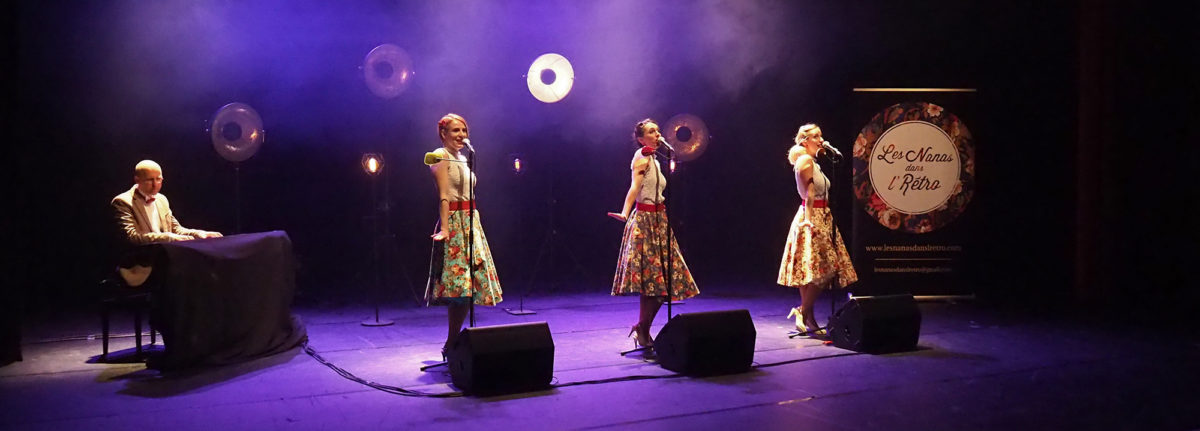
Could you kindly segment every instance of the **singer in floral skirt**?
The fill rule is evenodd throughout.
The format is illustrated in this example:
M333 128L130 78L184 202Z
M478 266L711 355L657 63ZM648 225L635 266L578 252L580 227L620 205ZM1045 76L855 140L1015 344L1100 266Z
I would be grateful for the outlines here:
M653 119L645 119L635 124L634 139L641 147L631 161L632 180L620 213L608 213L608 215L626 223L611 294L616 295L640 295L639 320L629 331L637 345L649 347L653 345L650 327L668 292L666 279L669 262L671 276L670 293L672 300L680 300L698 295L699 291L683 258L673 234L670 235L670 254L666 253L669 228L663 193L667 183L654 154L660 149L660 129Z
M832 288L835 279L839 289L856 282L858 278L840 234L834 235L834 223L833 216L827 205L830 182L814 159L821 150L824 141L819 127L814 124L806 124L800 128L795 138L795 144L789 151L788 158L794 170L798 192L803 201L791 225L784 251L777 281L780 285L799 288L801 296L801 305L791 309L788 318L795 317L797 331L809 335L826 335L817 323L814 312L815 302L822 289Z
M502 292L495 267L472 195L476 180L468 165L464 149L467 145L468 129L466 119L451 112L438 121L438 132L443 146L427 155L426 160L436 181L440 199L438 229L432 236L437 248L442 249L441 260L431 262L431 276L425 293L429 304L448 305L448 333L442 355L454 342L467 316L470 303L491 306L502 301ZM468 260L474 264L468 278ZM472 238L473 247L468 248L468 238Z

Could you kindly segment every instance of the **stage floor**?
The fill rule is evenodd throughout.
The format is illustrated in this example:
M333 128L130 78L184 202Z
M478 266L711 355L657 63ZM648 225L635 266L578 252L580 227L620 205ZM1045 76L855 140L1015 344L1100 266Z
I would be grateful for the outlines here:
M139 363L94 363L101 350L98 317L83 311L27 318L22 349L26 360L0 368L0 429L124 429L331 429L621 429L828 430L1029 429L1192 429L1200 426L1200 344L1192 331L1167 332L1115 326L1102 320L1000 310L974 303L921 303L923 320L918 351L883 355L856 354L812 339L789 339L786 312L799 300L794 291L776 287L702 287L702 295L674 308L676 313L734 309L749 309L757 329L754 369L749 373L707 378L680 377L639 356L621 357L618 352L633 346L625 335L635 319L636 297L609 297L602 285L593 293L541 294L526 298L524 305L538 314L512 317L502 308L518 306L517 294L510 292L501 307L476 309L479 326L548 321L555 345L554 383L561 385L596 380L612 381L561 387L539 392L488 398L418 398L389 394L343 378L299 349L242 364L163 376ZM364 327L359 323L374 314L370 307L308 307L294 308L307 326L311 347L329 361L366 380L428 393L455 392L445 368L422 372L419 367L438 359L446 325L444 308L384 307L380 317L396 321L391 327ZM129 319L115 318L113 350L133 349ZM827 294L817 308L822 323L830 312ZM661 376L665 378L623 381L625 376ZM666 308L657 317L654 334L665 321Z

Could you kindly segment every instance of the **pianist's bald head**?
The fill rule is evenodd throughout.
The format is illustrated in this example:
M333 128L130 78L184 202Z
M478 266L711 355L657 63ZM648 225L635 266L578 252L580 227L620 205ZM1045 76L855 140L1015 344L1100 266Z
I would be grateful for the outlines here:
M135 165L135 172L134 181L143 195L150 196L154 196L160 191L162 184L162 170L159 164L151 160L144 160Z
M139 179L143 179L154 174L161 174L162 172L161 166L157 163L151 160L142 160L135 165L135 177Z

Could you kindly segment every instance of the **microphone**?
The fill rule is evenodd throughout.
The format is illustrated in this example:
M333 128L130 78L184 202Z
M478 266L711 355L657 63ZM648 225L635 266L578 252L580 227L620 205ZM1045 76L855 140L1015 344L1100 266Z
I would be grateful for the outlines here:
M832 155L831 157L836 159L840 159L843 157L839 150L838 150L828 141L823 140L821 144L822 149L826 151L827 153Z
M462 141L465 146L470 152L475 153L475 151L468 138L464 138Z
M440 157L436 152L426 152L424 158L424 164L431 166L436 164L442 161L446 161L462 163L467 163L461 160Z
M442 160L436 152L427 152L424 156L424 164L431 166L436 164Z
M665 146L666 148L672 152L675 152L674 148L661 136L658 139L658 143L661 145Z

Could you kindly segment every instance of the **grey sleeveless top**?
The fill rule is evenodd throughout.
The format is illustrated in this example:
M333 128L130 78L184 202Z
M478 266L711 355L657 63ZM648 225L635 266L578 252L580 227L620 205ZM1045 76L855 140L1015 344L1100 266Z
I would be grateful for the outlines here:
M477 184L477 180L469 168L466 162L466 157L460 153L457 159L461 162L449 161L442 161L438 163L448 163L448 176L450 188L449 193L450 201L469 201L470 191L464 179L469 176L472 180L472 185ZM436 150L442 158L451 159L455 159L454 155L450 155L444 148Z
M637 202L648 204L660 204L664 202L663 190L666 188L666 179L661 171L659 162L654 155L646 156L642 156L640 148L635 154L631 167L637 162L639 158L646 158L651 161L646 166L646 173L643 179L637 198Z
M820 165L814 160L812 164L813 168L813 186L812 190L813 194L812 199L821 200L826 200L830 185L830 181L821 170ZM810 199L806 192L806 185L803 181L799 167L795 167L794 170L798 193L802 199L806 200Z

